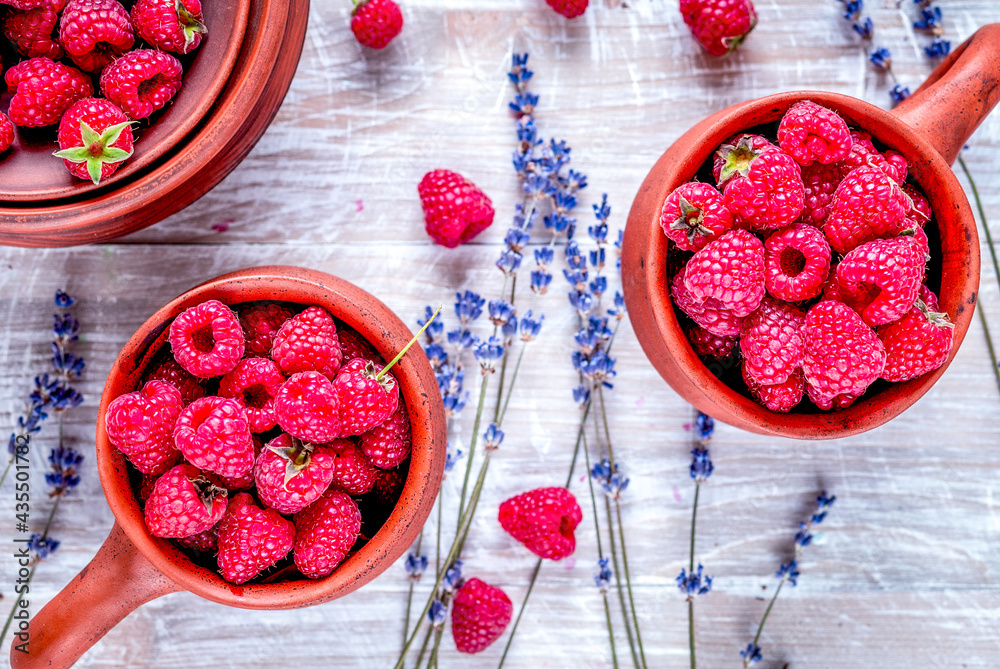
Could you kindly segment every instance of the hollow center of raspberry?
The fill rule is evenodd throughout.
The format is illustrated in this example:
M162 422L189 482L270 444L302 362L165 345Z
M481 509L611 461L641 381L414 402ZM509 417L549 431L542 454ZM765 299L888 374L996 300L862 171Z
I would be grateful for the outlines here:
M786 248L781 253L779 259L781 269L783 274L792 277L798 276L805 268L807 261L805 255L797 249L793 248Z
M152 77L141 82L137 89L137 93L140 100L149 101L149 98L153 96L164 83L164 77L159 73L158 73Z
M93 156L101 156L104 150L104 146L102 142L98 140L96 140L90 144L88 148L88 152Z
M851 291L850 296L852 305L856 303L862 307L869 305L875 301L881 293L882 289L876 285L868 283L860 283L855 291Z
M266 406L268 401L271 397L262 383L256 383L249 386L242 391L244 405L249 408L262 409Z
M571 539L574 537L573 530L574 532L574 525L571 518L569 516L563 515L561 518L559 531L562 536Z
M193 346L201 353L209 353L215 349L215 341L211 325L212 324L208 324L192 332L191 337Z

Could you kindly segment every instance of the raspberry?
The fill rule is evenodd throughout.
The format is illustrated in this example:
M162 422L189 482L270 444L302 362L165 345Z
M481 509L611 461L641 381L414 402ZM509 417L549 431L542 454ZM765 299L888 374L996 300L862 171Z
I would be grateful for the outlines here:
M852 147L856 144L860 145L863 148L872 153L876 152L875 146L872 142L870 133L858 130L851 130L850 133L852 140Z
M799 221L818 227L822 227L829 213L833 198L841 180L839 169L836 165L826 165L817 162L801 170L805 195L803 211Z
M906 196L897 184L876 167L864 165L848 173L837 189L829 214L824 226L824 232L832 249L840 253L847 253L861 244L881 237L898 233L905 223L905 215L909 208Z
M295 315L292 311L278 304L269 303L262 305L255 305L240 311L239 318L244 334L246 345L246 354L256 356L270 356L274 338L284 323Z
M375 481L370 492L371 497L386 511L391 511L397 502L406 480L404 472L399 469L375 469Z
M120 109L106 100L95 98L85 98L73 104L63 116L59 126L58 137L60 150L52 154L63 159L65 166L76 178L92 180L96 184L116 171L123 161L133 154L133 135L128 119Z
M842 180L852 171L862 166L871 166L878 169L891 179L898 182L903 181L899 173L900 162L896 158L892 164L880 153L873 146L868 136L866 132L859 138L855 136L855 141L848 156L836 164ZM905 160L902 165L905 170Z
M226 511L218 525L218 565L223 578L235 585L245 583L286 556L292 549L295 539L295 527L291 522L281 517L277 511L257 507L248 493L239 493L230 501Z
M137 34L153 48L176 53L188 53L197 48L207 31L203 18L200 0L137 0L131 11L131 20Z
M361 436L361 449L374 466L384 469L390 469L399 465L409 457L412 443L410 421L404 404L400 402L396 409L385 422L372 428Z
M248 358L240 361L235 368L222 378L218 393L220 397L231 398L245 410L251 432L258 433L272 429L277 423L273 405L275 396L286 379L272 360L264 358Z
M110 442L123 453L138 470L145 474L158 475L170 468L179 456L173 437L174 428L179 415L184 407L179 391L171 385L162 381L150 380L139 390L116 397L109 405L105 417L105 424Z
M436 243L452 249L470 240L492 224L495 213L490 199L474 184L455 172L444 170L436 170L426 174L417 186L425 216L427 234Z
M878 239L859 246L843 258L837 269L837 280L840 294L847 304L856 309L868 325L874 326L895 321L908 312L917 298L924 274L925 258L925 247L910 234L888 239Z
M674 278L671 284L671 294L677 307L690 317L696 324L716 336L725 337L735 336L739 334L742 318L735 316L733 311L723 306L721 302L713 298L701 299L694 297L684 284L684 272L679 272Z
M876 333L886 348L886 364L881 378L891 382L905 381L923 375L940 367L947 359L952 346L954 327L947 313L937 312L937 298L926 286L922 286L916 303L900 320L878 327Z
M799 165L807 166L817 162L824 164L836 163L846 157L852 148L853 142L846 122L835 112L810 101L806 100L795 103L790 107L781 120L777 133L778 142L781 149L794 158Z
M182 547L202 553L216 553L218 544L218 530L216 525L209 529L199 533L186 537L179 538L175 541Z
M144 502L148 499L151 494L159 475L142 474L140 481L138 493L139 499Z
M339 403L336 392L330 380L318 372L302 372L291 376L280 388L274 399L274 412L279 424L284 431L303 440L315 443L323 443L336 439L340 432Z
M751 394L755 399L769 410L782 413L787 413L801 402L805 391L805 379L801 368L797 368L784 382L767 385L762 385L749 374L746 363L742 367L743 378Z
M818 229L803 223L796 223L769 236L764 243L765 285L767 292L779 299L790 302L807 300L819 295L829 274L831 255L830 247L822 233Z
M547 487L529 491L504 501L499 507L499 522L505 531L539 557L555 560L560 560L572 554L576 545L574 531L582 519L582 513L575 497L564 487Z
M360 0L360 4L352 11L351 28L358 42L365 46L375 49L385 48L401 31L404 23L403 16L397 4L392 0Z
M61 16L59 26L59 41L68 56L82 69L89 72L99 72L113 60L131 49L134 44L134 38L128 13L117 0L69 0Z
M250 490L255 484L253 467L246 472L237 476L223 476L213 473L205 474L214 482L230 491ZM259 439L254 434L253 439L253 445L254 463L263 448Z
M336 453L330 448L304 443L286 434L281 434L266 445L255 462L254 475L259 498L264 504L284 514L294 514L318 499L329 486L333 478Z
M231 371L243 356L245 343L241 327L232 310L217 300L209 300L196 306L189 308L176 317L170 326L169 337L175 359L185 369L198 378L208 378L225 374Z
M768 139L761 135L746 133L741 133L726 140L716 151L713 155L713 176L718 186L721 190L732 177L748 167L750 161L758 154L766 149L777 148ZM734 150L743 142L743 148L738 151ZM727 177L723 180L722 173L725 169Z
M884 368L886 356L882 343L856 312L842 302L824 301L813 306L807 313L804 329L805 335L805 352L803 360L803 371L808 384L812 386L809 397L823 409L822 403L831 402L839 395L851 395L855 397L862 395L870 384L880 376Z
M744 320L741 331L740 349L744 359L744 372L762 385L784 384L792 373L802 365L805 343L803 329L806 314L796 306L765 297L759 308Z
M295 540L294 557L295 565L303 575L314 579L329 575L347 555L353 546L360 532L361 515L354 500L345 493L331 490L322 495L318 500L295 515Z
M575 18L583 14L586 10L590 0L546 0L547 4L555 11L559 14L570 19Z
M726 207L721 194L709 184L692 182L681 185L668 196L662 209L660 223L667 237L674 241L683 250L697 251L733 226L733 216Z
M905 194L909 197L909 207L905 216L906 220L905 227L914 228L924 228L927 222L931 220L933 212L927 199L919 189L910 184L903 184L902 189Z
M107 99L120 107L132 119L147 118L157 110L163 108L173 97L181 87L182 67L178 60L165 52L149 49L139 49L129 52L114 61L103 70L100 79L100 89Z
M713 359L721 361L728 360L735 351L735 347L740 338L736 335L720 336L712 333L695 323L685 328L686 337L698 355L704 359Z
M58 21L58 12L62 10L63 2L59 0L23 11L12 11L4 21L4 32L20 54L28 58L44 57L59 61L64 55L62 47L58 43L58 32L56 28Z
M337 453L334 463L333 484L351 495L362 495L371 491L378 477L377 470L357 444L350 439L338 439L326 444Z
M146 380L158 380L166 382L174 386L180 393L185 406L207 394L201 381L182 368L172 357L163 361L153 372L149 374Z
M13 144L15 137L14 127L9 118L0 111L0 152L6 151Z
M246 474L254 464L254 446L245 410L232 399L217 397L206 397L194 401L180 413L174 431L175 443L188 461L201 469L227 477L240 477Z
M738 220L758 229L773 229L782 227L795 221L803 212L805 192L799 165L788 155L779 149L767 148L759 151L752 148L751 140L743 138L735 148L729 149L725 145L720 148L725 165L720 174L720 181L725 183L724 194L725 204Z
M757 16L753 3L749 0L681 0L679 8L685 22L691 30L696 40L713 56L724 56L736 49L756 26Z
M379 379L380 370L373 362L362 359L355 359L343 366L333 381L333 385L338 398L340 422L340 436L349 436L360 435L385 422L395 410L399 401L398 385L393 375L387 372Z
M824 395L812 385L806 382L806 391L809 398L817 407L823 410L842 410L848 408L856 400L859 395L851 394L837 394L831 398Z
M1 0L0 4L4 5L8 5L18 10L29 10L41 7L46 7L51 6L57 11L61 11L63 7L63 2L56 3L49 0Z
M356 358L361 358L384 364L384 360L375 350L368 341L364 339L361 335L352 329L342 325L338 330L338 336L340 343L343 359L345 363Z
M151 535L164 538L177 538L191 536L208 530L220 520L227 507L227 491L214 485L196 467L186 464L181 464L169 470L158 479L145 506L145 521Z
M898 152L893 150L889 150L884 153L884 158L889 167L895 170L895 174L888 170L887 173L892 179L899 183L905 182L908 172L908 165L904 156Z
M293 374L298 372L317 371L332 380L343 362L335 324L330 314L320 307L312 306L286 321L275 335L271 352L271 356L285 374Z
M756 309L764 295L764 260L763 243L746 230L733 230L713 241L697 252L687 263L684 276L684 284L694 297L703 299L714 298L738 317L746 316Z
M19 127L40 127L58 123L65 112L77 101L92 95L94 91L89 78L78 70L44 57L38 57L22 61L8 70L5 76L6 85L15 92L10 102L8 113L11 121Z
M477 578L470 578L456 592L453 602L452 617L452 632L457 651L470 654L481 652L502 636L511 619L513 608L510 598L499 588L489 585Z

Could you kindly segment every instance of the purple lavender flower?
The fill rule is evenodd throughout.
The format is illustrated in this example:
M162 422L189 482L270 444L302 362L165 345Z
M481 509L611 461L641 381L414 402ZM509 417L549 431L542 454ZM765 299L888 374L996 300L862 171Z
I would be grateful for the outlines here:
M675 580L682 594L691 599L697 596L706 594L711 591L712 585L712 578L707 576L703 576L703 566L699 563L696 570L689 573L683 568L678 576Z
M610 586L611 580L613 576L613 572L609 566L609 558L602 558L598 560L598 573L594 576L595 586L602 592L607 592Z
M57 550L60 545L59 541L47 536L43 537L40 533L33 533L30 537L27 546L28 550L35 555L35 559L39 561L44 560Z
M409 553L405 563L405 569L411 580L415 581L419 581L422 575L427 568L428 564L428 556Z

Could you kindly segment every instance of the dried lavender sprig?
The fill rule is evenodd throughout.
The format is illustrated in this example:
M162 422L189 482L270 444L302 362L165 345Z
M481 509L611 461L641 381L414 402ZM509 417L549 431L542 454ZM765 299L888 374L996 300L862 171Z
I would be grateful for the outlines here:
M695 491L691 518L689 563L688 570L682 569L676 580L681 591L686 597L688 606L689 657L691 669L696 669L696 643L694 621L694 597L706 594L711 591L712 577L703 577L703 566L699 563L695 572L695 544L697 512L700 494L700 486L713 474L714 466L709 455L708 446L714 433L714 419L699 410L694 426L696 432L695 447L691 452L692 461L689 467L689 474L695 485Z

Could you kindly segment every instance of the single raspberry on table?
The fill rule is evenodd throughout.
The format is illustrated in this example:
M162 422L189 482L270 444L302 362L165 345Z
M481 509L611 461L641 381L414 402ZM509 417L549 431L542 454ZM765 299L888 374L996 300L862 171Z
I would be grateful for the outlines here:
M805 200L805 192L800 168L793 158L779 148L754 149L751 137L745 136L735 145L723 145L718 151L723 164L719 177L720 183L725 183L724 192L725 204L737 220L754 228L763 230L780 228L793 222L802 214Z
M685 328L686 337L698 355L704 359L712 359L721 361L728 360L733 354L739 339L738 335L719 336L696 324L691 324Z
M360 444L363 452L376 467L384 469L390 469L397 466L406 460L410 455L412 444L410 421L404 403L400 401L395 411L381 424L370 429L361 436Z
M137 0L132 9L131 20L137 34L152 47L168 52L186 54L198 47L207 32L207 28L203 21L201 0Z
M799 404L805 393L805 378L801 368L797 368L784 382L767 385L760 384L748 371L745 362L742 371L744 381L753 397L767 409L781 413L786 413Z
M273 509L263 509L257 506L249 494L242 492L233 497L218 525L218 566L223 579L235 584L245 583L282 559L292 550L295 539L295 526Z
M25 60L11 67L5 74L6 85L15 92L9 104L8 115L14 124L21 127L42 127L58 123L65 113L76 101L92 96L94 91L89 77L77 69L54 61L46 57L37 57Z
M741 330L740 347L744 362L744 372L762 385L783 384L792 373L802 365L805 346L805 337L804 333L805 313L797 306L765 296L758 309L744 319Z
M824 164L834 164L849 155L853 142L847 123L836 112L808 100L803 100L792 105L781 119L777 133L778 145L802 166L807 166L817 162Z
M118 58L104 68L100 78L100 89L108 100L117 105L133 120L146 118L166 105L180 89L182 81L182 67L179 61L168 53L151 49L138 49L129 52Z
M575 18L583 14L586 10L590 0L546 0L547 4L555 11L566 18Z
M890 382L907 381L939 368L947 359L953 343L954 326L947 313L938 312L937 296L925 286L921 286L920 295L913 306L900 320L877 327L876 332L886 348L886 364L881 377Z
M332 380L337 374L342 362L342 356L335 322L328 312L321 307L311 306L285 322L274 337L270 356L287 375L300 372L317 371Z
M59 125L58 138L60 149L52 155L62 158L68 170L77 178L90 180L96 184L114 173L133 152L133 135L129 119L118 107L106 100L95 98L85 98L76 102L65 112Z
M739 336L742 317L735 316L733 311L714 298L696 298L684 285L684 271L676 274L671 283L671 294L677 307L686 314L699 326L713 335L721 337Z
M114 446L124 453L131 463L143 474L159 475L171 467L180 455L175 445L173 434L177 419L184 407L180 392L171 384L156 380L149 380L140 390L124 394L114 399L109 405L105 415L105 424L109 439Z
M186 407L178 417L174 432L175 442L187 461L203 470L227 477L242 477L254 466L254 445L246 413L241 405L231 399L211 396L196 400Z
M757 308L765 293L764 276L764 250L762 242L746 230L732 230L713 241L697 252L687 263L684 274L684 285L693 297L703 299L714 298L738 317L746 316Z
M15 137L15 132L13 124L7 116L0 111L0 152L6 151L13 144Z
M316 501L295 515L294 563L303 575L313 579L321 578L331 573L350 551L360 532L362 518L356 502L347 494L336 490L326 492Z
M766 291L778 299L790 302L804 301L819 295L829 275L831 259L831 250L823 234L816 228L803 223L797 223L771 234L764 243L765 285Z
M251 432L256 433L264 432L275 427L277 420L274 411L274 398L286 379L274 361L266 358L247 358L240 361L235 368L225 375L220 382L218 396L232 399L245 409Z
M339 400L332 382L320 372L302 372L293 375L282 385L275 397L273 407L278 424L285 432L300 439L314 443L324 443L337 438L340 433Z
M333 479L336 454L331 448L305 443L286 434L281 434L266 445L257 458L254 468L254 477L259 498L266 505L284 514L295 514L320 497L326 490Z
M502 636L511 619L513 608L511 600L502 590L486 583L477 578L470 578L457 590L453 601L452 616L452 632L457 651L471 654L481 652Z
M840 171L837 165L827 165L817 162L809 166L803 167L801 171L804 187L805 198L803 210L799 220L810 225L821 228L829 214L834 195L841 181Z
M199 378L208 378L225 374L231 371L243 356L245 349L245 342L242 329L235 315L229 307L216 300L210 300L187 309L176 317L170 326L169 337L174 357L184 369Z
M859 313L865 322L872 327L897 320L907 313L914 304L924 277L926 246L911 234L885 239L879 239L860 245L845 256L837 267L838 291L842 299Z
M804 327L805 337L805 351L803 361L803 370L807 383L813 388L809 392L810 398L822 408L826 408L817 399L824 403L831 402L839 395L849 395L855 397L862 395L871 383L878 379L884 369L886 357L884 346L874 332L853 309L838 301L822 301L809 309Z
M342 367L333 382L338 401L340 421L340 437L360 435L385 422L396 409L399 402L399 389L394 376L388 372L384 372L370 360L354 359Z
M21 55L28 58L45 57L55 60L62 59L64 52L58 41L58 15L63 7L63 0L48 0L43 4L24 11L17 10L10 12L4 20L4 33Z
M360 335L357 331L345 326L338 327L338 337L340 341L343 362L348 362L356 358L362 358L384 364L384 360L377 352L371 344Z
M850 172L838 187L823 229L832 249L844 255L863 243L882 237L898 233L905 224L905 217L910 205L902 189L879 168L869 165L864 165Z
M490 199L474 184L455 172L439 169L426 174L417 187L424 213L427 232L434 242L449 248L454 248L470 240L492 224L495 213Z
M113 60L131 49L135 41L128 11L116 0L69 0L60 18L59 27L59 41L66 53L77 66L88 72L100 72Z
M751 0L681 0L679 7L684 20L692 32L696 40L713 56L724 56L736 49L754 28L757 22L757 13Z
M168 358L159 365L148 376L146 380L158 380L166 382L174 386L180 393L185 406L195 400L205 396L206 392L201 380L186 371L172 358Z
M559 487L548 487L531 490L504 501L499 507L499 522L505 531L539 557L555 560L560 560L572 554L576 545L574 531L582 519L582 513L576 499L568 489Z
M708 184L692 182L681 185L668 196L661 211L660 223L667 237L672 240L683 250L697 251L717 237L733 227L733 216L726 207L722 196L715 188Z
M226 510L228 498L227 490L216 486L195 467L188 464L181 464L164 473L156 482L144 510L146 525L152 535L164 538L178 538L191 536L205 531L217 524Z
M255 305L241 310L239 314L239 320L244 332L247 355L266 357L270 355L274 339L280 329L294 314L291 310L278 304L270 303L261 305Z
M192 550L202 553L216 553L218 546L218 530L217 525L202 532L186 537L176 538L176 542L183 547Z
M776 148L775 144L762 135L747 133L740 133L726 140L713 155L713 176L719 189L723 188L732 177L748 167L750 162L756 154L765 150ZM738 152L734 149L742 144L744 148ZM727 178L722 179L722 174L725 169Z
M385 48L402 30L404 21L402 13L394 0L355 0L356 6L352 13L351 24L351 29L358 42L365 46L375 49Z
M353 495L362 495L371 491L378 477L378 471L365 454L359 445L350 439L337 439L325 445L335 452L336 457L333 464L333 474L332 481L333 485L346 492Z

